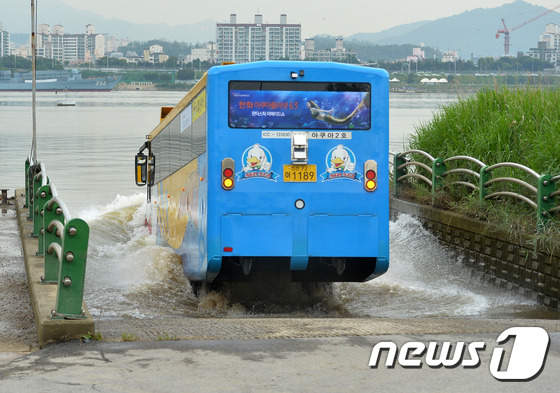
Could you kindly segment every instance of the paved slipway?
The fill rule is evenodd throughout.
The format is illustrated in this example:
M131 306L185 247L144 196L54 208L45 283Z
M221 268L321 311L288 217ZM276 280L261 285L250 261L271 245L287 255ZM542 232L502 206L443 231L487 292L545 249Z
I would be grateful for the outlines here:
M15 210L9 208L6 213L0 212L0 351L13 352L27 352L38 347L37 342L33 312L29 297L24 261L20 248L13 246L20 244L20 240L15 217ZM0 352L0 362L3 357Z
M158 391L237 392L286 392L401 391L432 392L436 391L481 392L509 391L514 392L557 392L557 372L560 368L560 322L555 320L444 318L415 318L401 319L379 318L180 318L96 320L96 330L102 334L104 340L85 342L78 340L49 344L38 350L34 319L28 293L23 257L16 245L20 242L14 210L0 215L0 391L28 392L49 391L152 392ZM548 332L551 342L543 371L529 382L501 382L492 377L489 367L498 334L513 326L540 326ZM392 341L400 348L407 342L485 342L487 347L480 352L480 367L431 368L424 364L421 368L387 367L382 359L378 368L368 366L373 347L381 341ZM504 345L507 354L512 353L513 342ZM124 342L123 337L134 340Z

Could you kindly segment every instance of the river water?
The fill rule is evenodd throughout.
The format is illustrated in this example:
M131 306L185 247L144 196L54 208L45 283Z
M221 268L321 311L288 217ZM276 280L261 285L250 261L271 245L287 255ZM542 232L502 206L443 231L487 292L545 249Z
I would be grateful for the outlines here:
M314 316L355 316L409 317L430 316L525 317L558 318L558 313L548 311L533 301L482 282L461 265L461 258L445 249L411 217L404 215L390 225L391 246L390 267L387 274L371 282L334 284L331 294L310 305L293 305L261 303L240 304L223 293L208 293L197 300L182 273L180 259L169 250L154 245L143 227L143 205L145 201L145 189L135 186L133 176L133 158L146 136L158 123L160 106L174 106L185 94L180 92L115 91L108 93L75 93L76 107L57 107L55 93L38 93L37 112L37 158L45 163L48 175L73 215L85 219L91 228L86 281L85 300L94 318L156 318L160 316ZM30 152L32 134L31 93L0 93L0 188L23 188L25 159ZM451 94L391 94L390 99L390 150L402 152L408 136L420 122L429 121L434 111L458 97Z

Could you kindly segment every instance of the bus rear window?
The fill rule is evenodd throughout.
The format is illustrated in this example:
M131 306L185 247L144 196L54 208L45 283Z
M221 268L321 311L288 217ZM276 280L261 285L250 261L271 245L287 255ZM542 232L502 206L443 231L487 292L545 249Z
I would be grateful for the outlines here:
M324 82L272 82L250 81L230 81L229 86L229 124L230 128L267 129L308 129L367 130L371 129L371 114L370 83Z

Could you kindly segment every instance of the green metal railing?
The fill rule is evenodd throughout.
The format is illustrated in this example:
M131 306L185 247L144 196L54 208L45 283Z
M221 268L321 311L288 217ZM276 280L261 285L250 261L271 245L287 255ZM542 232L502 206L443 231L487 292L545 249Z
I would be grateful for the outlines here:
M55 309L51 313L51 319L66 319L85 318L85 314L82 308L88 244L89 236L89 226L84 220L77 218L72 218L64 202L59 198L56 188L48 179L44 164L33 162L33 158L28 158L25 165L26 171L26 204L30 211L28 219L33 221L33 227L32 236L38 237L38 248L36 255L44 258L44 276L40 277L43 284L57 284L57 293Z
M504 197L511 197L522 201L535 208L537 215L537 224L539 228L544 226L560 209L559 197L560 191L556 189L560 176L542 175L521 164L509 162L500 163L489 166L477 159L469 156L456 156L444 159L432 157L429 153L419 150L410 150L402 153L390 153L393 157L393 169L392 173L394 189L394 195L398 196L404 183L408 179L417 179L429 185L433 196L438 191L457 186L465 187L473 192L477 192L481 203L493 199ZM515 174L511 176L505 176L498 174L501 168Z

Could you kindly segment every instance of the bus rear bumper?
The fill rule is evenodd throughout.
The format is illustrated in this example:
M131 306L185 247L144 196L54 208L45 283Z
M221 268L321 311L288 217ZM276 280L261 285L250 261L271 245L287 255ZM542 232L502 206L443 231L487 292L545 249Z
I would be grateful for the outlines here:
M259 257L223 257L220 262L220 269L218 274L207 274L207 281L226 282L246 282L255 280L261 271L280 275L290 273L292 282L363 282L374 278L382 274L387 270L388 262L386 258L366 257L314 257L298 259L297 269L293 269L293 257ZM213 264L216 268L217 258L212 258Z
M362 282L376 277L388 270L388 259L380 248L380 221L378 216L369 214L343 215L312 214L308 216L284 214L227 214L221 215L220 230L221 243L219 247L212 247L214 256L209 257L205 272L201 272L202 281L217 282L251 281L254 277L253 272L264 271L290 273L293 281L322 282Z

